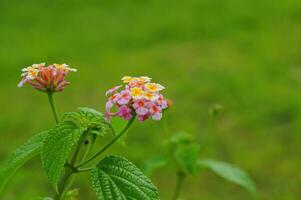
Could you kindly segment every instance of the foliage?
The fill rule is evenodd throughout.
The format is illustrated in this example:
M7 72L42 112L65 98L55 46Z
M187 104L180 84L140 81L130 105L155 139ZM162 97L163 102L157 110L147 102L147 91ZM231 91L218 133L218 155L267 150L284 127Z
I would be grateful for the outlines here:
M120 199L144 199L157 200L159 199L159 195L155 186L151 182L141 171L125 158L117 156L111 156L103 158L96 167L91 173L92 185L96 193L99 200Z
M66 161L70 156L71 153L74 146L78 141L83 133L83 131L77 128L74 123L67 121L63 121L55 127L49 131L48 137L45 139L42 152L42 159L43 167L51 183L56 187L59 180L65 167Z
M252 193L256 193L256 187L254 182L253 181L246 172L238 167L234 166L231 164L224 162L215 160L207 159L203 159L198 161L198 165L201 167L207 168L208 169L215 173L226 180L232 182L241 186L245 188L251 192Z
M42 148L44 139L48 136L48 131L44 131L36 135L14 151L7 160L5 164L3 169L1 170L0 177L0 193L3 188L3 187L8 180L23 164L31 158L39 154Z
M88 108L81 108L76 112L67 112L59 123L49 130L37 135L15 151L8 160L6 165L0 176L0 182L2 187L12 174L30 158L40 153L42 161L43 167L51 183L56 189L56 194L55 200L75 200L79 194L77 190L66 191L66 186L70 180L72 175L84 171L91 171L89 170L81 169L81 163L76 167L77 162L81 156L80 152L82 147L91 145L92 141L88 141L91 135L94 139L98 136L104 136L115 126L116 138L119 138L117 132L124 133L129 127L135 118L121 129L120 124L126 124L123 122L119 122L119 130L117 125L109 125L105 120L103 114L95 110ZM159 195L157 189L145 175L133 164L123 157L115 156L110 156L101 160L98 164L91 172L92 185L99 199L110 199L113 197L119 199L159 199ZM90 148L86 148L86 153L83 154L82 160L84 160ZM114 139L113 142L100 151L101 153L116 141ZM97 155L86 161L87 163L99 156ZM48 197L38 199L49 200L54 198Z
M186 133L182 132L173 135L170 139L164 142L164 146L168 151L168 155L158 155L149 159L144 162L144 172L150 174L154 171L160 168L165 166L170 163L172 163L172 166L176 166L178 181L179 181L175 192L175 199L178 198L179 192L181 188L183 183L183 179L187 176L191 176L195 175L199 172L201 168L205 168L210 170L221 177L228 181L236 184L241 186L253 194L257 193L256 192L256 186L253 181L245 171L231 164L224 162L215 160L203 159L199 159L200 150L201 150L200 144L194 141L192 137Z
M191 175L195 175L196 174L198 170L197 161L199 156L200 146L197 144L189 144L185 145L182 145L178 146L174 153L175 160L176 160L181 170L182 171L183 171L187 174Z

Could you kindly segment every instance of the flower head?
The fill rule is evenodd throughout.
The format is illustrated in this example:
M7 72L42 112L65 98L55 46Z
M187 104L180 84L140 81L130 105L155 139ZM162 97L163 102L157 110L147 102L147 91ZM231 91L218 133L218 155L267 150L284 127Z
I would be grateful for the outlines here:
M118 116L123 118L127 120L131 119L134 115L137 115L139 121L143 121L151 117L154 120L160 120L162 117L163 110L168 107L167 102L163 96L160 92L165 89L162 85L155 83L151 83L151 78L145 76L137 77L126 76L122 78L124 84L113 88L106 92L106 94L109 98L106 104L106 113L105 115L108 121L109 121L112 116ZM118 109L117 112L112 113L111 110L115 105ZM124 87L122 90L123 85Z
M19 82L18 87L22 87L26 84L28 84L39 90L47 93L58 92L63 91L65 87L66 86L70 84L69 82L65 80L65 78L69 73L70 72L76 72L77 70L73 68L70 68L68 65L64 64L55 64L47 66L46 67L44 62L39 64L34 64L30 66L23 69L22 70L22 76L21 74L22 79L20 83Z

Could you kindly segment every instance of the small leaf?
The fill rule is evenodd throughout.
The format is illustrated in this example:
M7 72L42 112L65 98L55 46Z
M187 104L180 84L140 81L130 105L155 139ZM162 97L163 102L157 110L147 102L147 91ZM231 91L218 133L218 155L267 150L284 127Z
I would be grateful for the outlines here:
M173 135L172 136L169 140L165 141L165 144L170 145L176 145L187 144L192 142L192 136L189 134L184 132L181 132L177 133Z
M143 163L142 171L147 175L150 176L156 169L166 166L168 162L168 158L166 156L160 155L156 155L158 156L155 156L147 160Z
M252 193L256 193L256 185L246 172L239 168L228 163L214 160L204 159L198 161L199 166L207 168L214 172L216 174L230 182L237 184L243 187Z
M92 130L94 134L100 135L102 136L108 133L110 129L108 123L107 123L103 114L91 108L82 107L80 108L79 108L77 112L73 112L65 113L62 121L71 121L78 126L78 127Z
M49 131L49 133L45 141L44 140L44 145L42 151L42 160L43 166L50 181L55 187L57 184L64 168L66 161L71 154L72 148L79 139L83 131L79 129L74 123L68 121L64 121L59 124Z
M36 135L21 146L13 152L6 162L3 169L0 174L0 191L1 191L3 187L11 176L17 171L17 169L21 167L26 161L40 153L43 143L43 142L49 132L45 131L38 134Z
M197 162L199 154L200 148L199 144L193 143L191 144L181 145L176 148L174 156L178 164L182 169L185 172L191 175L195 175L197 173L198 167Z
M80 107L79 109L79 113L80 113L82 118L85 119L86 119L86 126L94 130L99 129L105 128L106 130L104 131L108 131L109 129L108 123L106 122L104 114L95 110L91 108L84 107Z
M122 157L116 156L108 156L103 159L97 166L97 167L92 170L91 175L92 185L95 192L99 200L111 200L115 199L122 200L159 200L159 195L156 188L146 176L133 164L126 159Z

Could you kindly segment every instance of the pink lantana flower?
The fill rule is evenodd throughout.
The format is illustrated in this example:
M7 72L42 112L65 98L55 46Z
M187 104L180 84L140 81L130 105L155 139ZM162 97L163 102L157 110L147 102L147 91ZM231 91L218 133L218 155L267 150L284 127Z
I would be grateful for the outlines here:
M44 62L40 64L33 64L33 65L26 68L22 69L22 76L21 74L22 79L20 83L19 82L18 87L22 87L26 84L28 84L42 92L50 93L63 91L65 87L66 86L70 84L69 82L65 80L65 78L69 73L70 72L76 72L77 70L73 68L70 68L68 65L64 64L55 64L47 66L46 67Z
M124 105L120 107L117 115L125 119L126 120L128 120L132 118L133 117L131 113L132 112L131 109L126 106L124 106Z
M122 117L126 120L130 119L135 115L137 115L139 121L143 121L151 117L154 120L160 120L162 117L163 110L168 107L167 102L164 97L160 92L165 88L161 85L156 83L151 83L151 78L144 76L138 77L134 77L126 76L121 79L124 83L124 87L122 90L122 86L116 86L105 93L109 96L109 98L106 104L106 119L109 121L111 117L116 116ZM112 114L111 110L115 105L118 109L118 111Z
M162 116L162 108L158 105L152 102L148 104L149 108L149 111L151 115L153 120L161 120Z
M120 105L124 105L128 104L131 99L131 96L129 91L128 90L124 90L120 93L119 98L117 101L118 104Z

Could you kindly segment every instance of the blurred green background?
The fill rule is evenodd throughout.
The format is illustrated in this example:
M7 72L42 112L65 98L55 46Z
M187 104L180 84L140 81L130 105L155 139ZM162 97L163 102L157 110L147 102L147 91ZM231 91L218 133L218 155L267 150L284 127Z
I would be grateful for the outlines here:
M59 113L75 110L79 106L88 106L103 111L106 99L104 94L107 89L120 83L120 78L124 75L147 75L166 87L165 96L173 100L174 105L161 122L148 121L144 123L136 123L128 134L126 147L116 144L110 152L125 155L139 165L153 154L161 152L160 143L176 132L183 131L191 133L203 144L201 156L215 158L234 163L247 170L257 183L259 196L254 197L239 187L226 182L214 175L205 172L196 177L187 180L182 195L186 200L239 200L243 199L278 200L295 200L301 197L301 89L301 1L265 0L175 0L171 1L157 0L131 0L93 1L63 0L59 1L45 0L10 1L0 0L0 78L1 104L0 127L1 132L0 151L0 166L10 152L37 132L52 127L54 123L46 96L28 87L20 89L15 86L19 81L20 69L34 63L67 63L80 71L67 77L73 84L56 96ZM5 200L27 200L33 197L52 195L53 191L43 171L39 160L34 159L23 167L8 184L1 198ZM175 175L168 167L151 178L159 188L162 200L170 199L174 185ZM77 179L74 186L80 188L81 199L92 200L96 198L90 188L89 177L85 176ZM208 113L210 105L218 103L225 108L218 118L214 129L210 129L213 120ZM204 142L208 136L211 142Z

